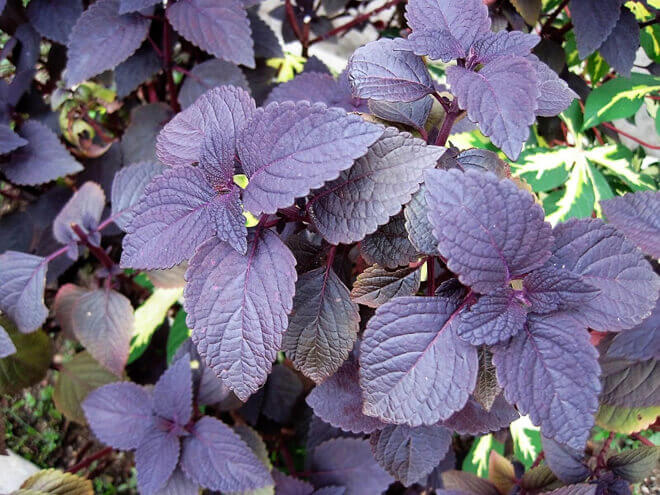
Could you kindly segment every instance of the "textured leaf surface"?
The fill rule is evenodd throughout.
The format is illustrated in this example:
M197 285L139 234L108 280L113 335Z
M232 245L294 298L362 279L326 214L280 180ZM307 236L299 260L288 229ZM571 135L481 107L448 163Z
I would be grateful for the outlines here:
M41 35L64 46L67 42L71 31L78 18L83 12L83 6L80 0L57 1L47 0L36 0L28 4L26 11L31 24Z
M125 60L138 49L147 36L150 24L150 20L136 13L123 15L119 14L120 0L99 0L91 6L81 15L71 31L68 43L68 59L66 71L66 80L69 88L106 70L112 69Z
M408 202L423 180L423 173L425 169L433 168L446 149L441 147L427 146L421 139L413 138L410 134L398 131L394 128L387 128L382 136L369 149L366 155L358 159L350 169L341 173L339 177L314 193L307 204L315 225L327 241L333 244L355 242L374 232L379 226L387 223L390 217L398 213L403 205Z
M636 53L640 46L640 28L634 14L626 8L623 8L615 27L599 49L600 53L611 67L625 77L629 77L635 60Z
M347 358L354 345L359 329L360 318L357 305L351 301L349 290L330 267L321 267L306 273L299 277L296 286L292 313L289 320L289 326L283 338L282 348L298 370L318 383L331 376Z
M5 124L0 124L0 154L5 154L10 152L22 146L24 146L29 142L24 139L14 132L10 126Z
M250 181L243 193L243 199L246 209L256 215L260 213L274 213L277 209L291 205L296 197L304 196L312 189L322 186L325 181L335 179L341 171L350 167L355 159L365 154L368 146L372 145L383 133L383 127L365 122L359 117L347 114L342 110L318 104L311 106L305 102L296 104L288 102L280 104L273 104L257 111L238 139L238 151L243 169Z
M504 30L496 33L488 33L475 42L472 48L478 61L482 64L487 64L499 57L509 57L513 56L522 57L528 56L533 48L540 42L540 37L535 34L529 34L518 31L508 31Z
M438 464L445 456L451 444L451 434L447 429L441 426L421 426L413 428L403 425L392 425L371 434L370 441L375 459L389 473L406 486L422 481Z
M564 487L548 492L551 495L596 495L598 486L594 484L577 484Z
M503 394L499 394L493 403L490 410L486 411L476 400L470 398L464 408L455 413L446 420L442 422L443 425L463 435L479 435L497 431L508 426L514 421L519 418L518 412L504 399Z
M564 80L560 78L554 70L533 55L529 55L525 58L532 64L536 71L539 96L537 100L538 107L535 112L537 116L542 116L549 117L557 115L567 109L575 98L579 97L568 85Z
M393 298L397 297L414 295L420 287L421 274L418 268L405 267L394 270L389 270L377 265L369 267L357 277L350 294L352 300L357 303L376 308Z
M194 329L193 338L206 362L240 399L245 400L262 385L281 346L282 335L289 324L287 314L291 311L296 278L294 257L274 232L266 231L258 236L252 235L249 239L247 256L240 255L227 244L211 239L198 249L186 274L185 305L188 315L188 325Z
M378 419L365 415L362 410L362 395L359 383L359 371L357 363L351 359L344 364L334 375L314 388L307 397L306 402L314 411L315 415L330 425L348 432L368 434L382 428L386 425Z
M56 136L48 127L35 120L28 120L17 129L21 137L29 143L13 152L8 163L0 165L3 172L10 181L19 185L35 185L49 182L63 176L81 171L82 167L69 153Z
M460 324L457 328L457 333L460 337L473 345L492 345L514 336L522 329L527 317L527 310L517 298L515 292L509 289L504 289L481 297L478 302L471 307L469 311L464 311L460 316Z
M75 224L82 228L88 234L92 234L95 232L104 210L105 204L105 194L98 184L91 182L86 182L76 191L56 217L53 223L53 233L56 240L63 244L78 242L79 238L70 225Z
M437 253L437 240L433 234L433 226L428 218L428 208L426 200L426 185L424 183L413 196L410 202L404 207L405 227L408 234L408 238L413 246L421 253L429 255Z
M633 408L657 406L657 398L660 394L660 364L655 360L636 362L631 362L624 360L612 359L602 356L600 362L602 370L601 379L602 387L601 402L605 404Z
M607 351L608 356L622 358L630 360L641 361L652 359L660 360L660 302L657 302L655 308L651 315L640 324L632 329L620 332L613 339Z
M129 300L120 293L108 288L93 290L82 296L75 302L72 308L71 319L73 332L81 343L97 361L118 376L121 376L128 357L131 336L133 331L134 321L133 309Z
M496 367L498 380L504 389L506 400L517 405L522 414L529 414L533 423L541 426L545 435L576 449L583 449L593 423L593 417L597 409L600 386L598 379L599 369L596 350L589 341L589 337L582 327L569 317L561 314L547 317L531 315L523 331L506 344L501 344L493 349L493 361Z
M583 450L576 450L543 436L542 439L543 450L545 454L545 460L552 471L559 479L565 483L577 483L585 480L589 474L589 470L583 461L584 455Z
M427 120L434 102L429 95L419 100L412 102L393 102L373 100L369 101L369 111L379 118L392 122L400 123L418 129L422 129Z
M275 483L275 495L311 495L314 491L314 487L308 482L287 475L276 469L271 473Z
M582 302L595 298L599 290L585 282L577 275L564 269L548 266L536 270L523 279L525 297L531 304L531 311L538 313L548 313L558 309L577 308Z
M150 395L141 387L132 383L126 382L106 385L91 392L84 401L83 408L87 421L95 436L103 442L118 449L129 450L137 448L142 437L147 429L152 423L152 403Z
M623 478L630 483L640 483L652 473L660 458L660 447L644 445L636 449L620 453L612 456L607 461L607 467L611 469L614 474Z
M367 263L372 264L379 264L387 268L394 269L398 267L403 266L417 259L417 254L416 250L409 240L405 228L405 221L403 215L398 215L391 218L389 222L381 226L372 234L366 236L360 245L360 252Z
M473 122L478 123L481 131L510 158L516 160L523 146L529 136L529 127L535 120L535 114L538 107L537 98L539 97L538 78L535 69L530 62L520 57L502 57L486 65L477 73L460 66L452 66L447 68L447 79L461 109L467 110L468 117Z
M158 0L120 0L120 4L119 13L124 14L132 12L136 12L161 2Z
M184 439L180 465L188 476L204 487L214 490L220 490L226 492L246 491L264 487L273 484L269 471L241 439L230 428L214 418L208 417L203 417L192 427L192 434Z
M569 6L571 13L571 17L575 27L577 46L580 58L584 59L600 47L603 43L610 35L619 20L622 0L571 0Z
M446 171L434 170L426 173L426 199L429 206L429 219L433 225L435 237L439 239L438 251L444 256L451 271L458 274L461 281L478 292L488 293L542 265L549 258L552 239L550 226L544 222L544 213L540 206L535 203L532 195L519 189L509 180L499 180L493 175L469 170L465 173L455 170Z
M655 258L660 258L660 192L648 191L629 193L623 196L610 199L600 203L609 222L622 232L645 253Z
M457 312L460 308L458 300L440 297L401 297L384 304L368 322L360 349L360 382L363 392L365 413L390 422L406 423L412 426L431 424L448 417L464 406L476 383L478 364L476 349L462 341L456 335Z
M146 186L158 175L164 171L163 166L154 161L137 163L123 168L115 175L112 185L111 203L114 222L125 231L132 220L134 215L133 208L143 196Z
M17 493L59 495L93 495L94 491L91 481L70 473L66 473L55 469L48 469L37 472L24 481Z
M361 98L390 101L411 102L420 99L434 91L433 81L422 59L411 52L395 50L396 42L388 39L381 39L357 49L350 58L348 64L348 76L354 95Z
M586 283L600 289L600 293L594 298L584 302L572 314L578 321L591 328L603 331L617 331L630 328L638 324L650 314L655 305L660 285L660 280L635 246L613 227L597 219L573 219L555 226L553 233L555 240L555 247L551 263L580 275Z
M42 325L48 315L48 310L44 303L44 291L46 279L47 262L45 258L15 251L8 251L0 256L0 309L11 318L21 332L26 333L34 331Z
M316 487L322 487L330 485L346 486L345 495L357 495L365 493L382 493L392 481L391 476L380 467L374 459L367 440L348 438L340 438L325 442L317 447L312 454L310 479Z
M253 68L255 67L253 42L251 35L250 24L244 7L240 0L182 0L168 7L167 16L173 27L185 38L197 46L218 58Z
M164 487L178 463L181 445L179 439L174 433L163 430L152 423L147 429L138 446L135 453L135 461L137 472L137 483L141 494L150 495L154 494Z
M185 427L190 420L192 415L192 375L189 356L185 355L174 363L161 375L153 390L153 396L154 412L161 417L168 419L181 427Z
M242 88L248 90L248 82L240 68L233 64L222 60L211 59L195 66L191 69L190 74L185 80L179 92L178 98L182 108L186 108L193 104L197 98L209 90L215 87L225 85L230 85Z

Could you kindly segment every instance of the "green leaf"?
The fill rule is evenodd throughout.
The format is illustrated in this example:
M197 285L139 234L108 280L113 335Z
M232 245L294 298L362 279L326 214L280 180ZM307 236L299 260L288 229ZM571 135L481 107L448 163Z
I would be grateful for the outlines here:
M528 25L534 26L538 20L541 12L542 6L542 0L511 0L511 2L516 9L520 14Z
M588 173L595 192L595 210L598 216L602 218L603 215L600 201L614 197L614 193L611 188L605 177L593 164L589 163L588 166Z
M660 90L660 78L644 74L633 73L630 78L615 78L592 91L587 99L585 110L585 121L581 130L587 130L601 123L633 116L642 105L644 97L650 93Z
M654 423L660 414L660 406L644 408L628 408L601 404L596 416L596 424L601 427L613 432L624 434L628 434L646 429L650 425Z
M590 78L591 84L594 85L600 81L610 70L610 66L600 54L599 52L594 52L587 60L586 69L588 74Z
M580 156L580 152L577 148L569 147L556 147L551 149L543 148L533 148L525 149L521 154L517 162L511 164L512 170L512 174L525 180L531 187L534 192L543 192L552 190L562 185L568 180L570 168Z
M604 167L610 172L620 178L634 191L651 190L655 190L655 185L652 179L635 171L630 165L633 158L632 152L624 146L616 144L600 146L586 150L585 154L587 159Z
M135 310L135 315L134 334L131 343L130 352L127 365L132 363L142 355L148 346L152 336L156 329L160 326L167 315L168 309L180 299L183 293L183 288L177 288L169 289L157 288L152 294L140 307Z
M166 347L168 365L170 364L176 352L182 343L190 336L191 332L186 323L186 312L181 308L177 313L171 326L169 332Z
M512 436L514 448L514 453L517 459L524 464L526 469L530 469L535 460L543 449L541 441L540 431L538 427L534 426L528 416L524 416L511 423L509 428Z
M568 67L572 67L581 63L578 52L577 47L575 35L573 30L570 30L565 37L565 41L563 46L566 58L566 62Z
M543 206L546 212L546 220L553 225L569 218L579 218L590 217L594 209L595 199L595 192L590 178L588 172L588 163L581 155L572 170L564 190L551 193L543 199Z
M21 489L15 492L16 495L29 493L31 494L54 495L94 495L93 487L91 481L72 474L53 469L46 469L38 472L28 478L21 487Z
M625 479L631 483L640 483L652 473L660 457L660 447L654 446L643 446L637 449L620 453L609 458L607 462L607 467L615 474Z
M650 59L657 63L660 63L660 25L654 24L650 26L647 26L641 31L640 36L641 45Z
M463 462L462 470L472 473L484 478L488 478L490 453L493 449L500 454L504 454L504 445L495 440L493 435L489 434L475 439L470 450Z
M582 109L580 105L580 101L576 99L571 104L565 111L560 114L560 118L564 121L568 128L568 132L574 136L578 136L583 126L584 116Z

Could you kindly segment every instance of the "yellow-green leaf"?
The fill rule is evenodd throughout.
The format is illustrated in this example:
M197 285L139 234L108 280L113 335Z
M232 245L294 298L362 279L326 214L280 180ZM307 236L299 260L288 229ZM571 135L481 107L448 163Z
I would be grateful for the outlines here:
M546 220L553 225L569 218L582 218L591 216L594 208L595 198L595 194L591 180L588 174L588 163L581 155L572 170L564 190L551 193L543 200L543 205L546 212Z
M43 494L54 495L94 495L94 493L91 481L72 474L53 469L48 469L37 472L25 481L17 493L21 493L22 490Z
M604 429L618 433L624 434L628 434L646 429L650 425L654 423L660 414L660 406L644 408L628 408L601 404L596 416L596 424Z

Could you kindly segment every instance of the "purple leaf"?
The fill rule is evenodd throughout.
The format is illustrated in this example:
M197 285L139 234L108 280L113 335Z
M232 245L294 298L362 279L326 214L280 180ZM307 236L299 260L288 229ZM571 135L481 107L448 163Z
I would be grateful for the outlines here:
M594 484L576 484L567 486L554 490L550 492L545 492L549 495L596 495L597 493L598 485Z
M450 490L441 490L437 492L437 495L491 495L496 495L499 493L496 487L491 482L472 473L465 471L449 470L442 476L445 486Z
M119 14L124 14L133 12L137 12L152 6L158 3L161 3L161 0L120 0Z
M608 349L607 354L612 357L617 357L637 361L643 361L651 359L660 360L660 299L650 316L644 320L641 324L632 329L623 331L617 334L612 341Z
M114 77L117 89L117 97L121 99L125 98L131 94L140 85L145 82L162 69L161 61L151 44L147 43L143 43L142 47L126 60L118 65L114 70Z
M304 102L296 104L287 102L280 104L274 103L263 109L258 109L253 118L246 126L238 140L238 151L243 169L250 181L243 193L244 207L255 215L262 213L274 213L280 208L290 206L295 198L307 195L310 190L322 186L325 181L335 179L341 171L350 167L354 160L364 155L368 149L383 133L383 127L365 122L360 118L336 108L326 108L322 103L311 106Z
M573 483L577 483L586 479L590 472L583 461L584 453L582 449L578 450L563 445L550 438L542 436L542 444L545 455L545 460L552 472L563 482L568 484Z
M164 103L152 103L143 105L134 108L131 113L131 120L122 137L121 144L121 149L123 156L123 161L128 164L146 161L158 161L154 149L159 132L172 116L171 110Z
M67 85L71 87L106 70L112 69L132 55L140 46L147 36L151 20L136 13L119 15L119 0L98 0L81 15L71 31L68 43L66 78Z
M76 191L56 217L53 224L53 234L56 240L63 244L75 243L79 240L79 236L73 231L71 225L75 224L82 228L85 233L92 235L97 243L100 239L100 234L96 233L97 227L103 213L105 205L105 194L99 185L93 182L86 182Z
M203 171L198 167L185 166L165 170L162 175L156 176L146 187L142 198L133 209L133 218L127 229L127 234L124 239L121 265L134 268L157 269L169 268L191 257L196 247L215 235L217 230L217 212L222 210L226 197L218 195L211 185L207 182Z
M534 271L525 277L523 281L525 298L531 303L531 311L537 313L549 313L558 309L577 308L584 302L594 298L601 291L583 281L581 277L567 270L547 266Z
M472 169L479 171L489 171L493 173L500 179L509 178L511 174L509 165L505 162L494 152L476 148L471 148L460 153L456 158L459 167L465 171Z
M568 85L564 80L560 79L556 72L546 64L542 62L534 55L528 55L526 58L535 68L537 75L539 96L537 100L538 107L535 113L538 116L550 117L558 115L569 107L573 100L579 97Z
M286 355L303 374L318 383L333 375L347 358L356 340L359 329L360 316L357 305L351 300L349 291L330 266L315 269L300 276L297 282L293 304L293 310L289 320L289 326L283 338L282 348Z
M390 217L397 214L404 204L408 202L423 180L423 173L425 169L433 168L445 149L441 147L428 146L420 139L414 138L409 134L390 127L349 170L342 172L339 177L313 193L307 207L316 227L326 240L333 244L343 243L348 244L361 240L368 234L374 233L379 226L388 223Z
M358 365L354 360L350 359L335 374L313 389L307 397L306 402L314 411L315 415L327 423L348 432L369 434L386 426L386 424L375 418L365 415L362 411L362 396L359 384Z
M263 414L274 421L281 423L290 423L294 417L293 415L294 409L298 401L304 390L303 384L298 374L290 368L281 364L276 364L268 378L263 403Z
M502 394L499 394L493 403L490 410L486 411L478 402L472 398L469 399L465 407L455 413L442 423L446 427L451 429L462 435L480 435L501 430L507 427L520 416L513 406L506 402Z
M80 342L99 363L118 376L121 376L128 357L131 337L133 333L134 317L133 309L129 300L123 295L109 288L104 288L90 291L78 299L73 306L71 316L71 321L73 332Z
M18 148L27 145L28 141L24 139L14 132L10 126L5 124L0 124L0 154L6 154L11 152Z
M395 50L396 41L388 39L381 39L357 49L349 59L347 71L353 94L358 97L376 100L412 102L434 92L434 84L423 60L412 52Z
M178 97L179 101L184 109L190 106L203 94L215 87L225 85L239 87L249 91L249 88L247 80L241 69L232 63L221 60L211 59L194 66L185 80L179 92Z
M584 59L600 47L610 35L614 29L620 17L621 13L622 0L571 0L569 6L576 35L577 46L580 59Z
M488 33L474 43L473 47L474 55L480 64L487 64L493 61L499 57L525 57L529 55L534 47L542 40L537 34L529 34L518 31L500 31L496 33Z
M655 258L660 258L660 192L648 191L630 193L601 202L602 208L609 222L622 232L646 254Z
M398 215L391 218L389 222L381 226L372 234L366 236L360 245L360 252L365 261L369 264L378 264L387 268L394 269L416 260L418 256L416 251L408 239L403 215Z
M282 336L288 325L287 314L291 311L296 278L294 257L274 232L268 230L258 234L251 234L248 241L248 255L240 255L227 244L213 238L199 247L186 273L185 306L188 313L188 325L194 329L193 339L207 363L223 381L243 402L264 383L281 345Z
M49 313L44 303L44 292L48 260L42 257L14 251L7 251L0 256L0 310L8 315L22 333L28 333L37 330L44 322Z
M352 438L340 438L327 441L315 448L312 454L310 479L316 487L322 487L330 485L337 485L346 487L345 495L358 495L368 493L383 493L392 481L391 476L380 467L374 459L367 440Z
M380 118L391 122L400 123L414 128L419 130L423 129L431 110L433 103L431 96L426 96L421 99L413 102L394 102L371 100L369 102L369 109L371 113Z
M173 27L186 39L203 50L218 58L253 68L255 67L253 43L250 26L246 11L240 0L181 0L167 7L167 16Z
M488 9L482 0L413 0L407 4L406 13L406 18L413 31L409 40L416 54L421 55L427 55L433 59L440 59L447 63L451 60L467 56L470 47L478 40L490 32L490 20L488 14Z
M179 438L174 433L162 430L153 423L146 431L138 445L135 454L135 460L137 472L137 482L140 493L146 495L153 495L163 488L174 471L179 460L180 446Z
M421 276L419 268L410 267L400 268L392 271L379 266L380 265L373 265L360 274L355 281L350 295L352 300L357 303L374 308L376 308L395 297L408 296L414 295L420 287L420 282Z
M447 79L461 109L466 110L470 121L478 123L481 131L510 158L514 160L518 157L523 145L529 137L529 126L534 122L539 99L538 77L534 66L527 60L520 57L513 56L499 58L484 66L478 73L459 66L447 67Z
M199 495L199 489L198 485L186 477L186 476L180 468L176 468L166 485L158 492L158 495Z
M456 335L457 316L462 307L457 299L438 297L401 297L390 301L377 309L375 314L368 322L360 349L360 382L363 392L365 413L388 422L404 423L413 426L435 423L450 416L464 406L476 384L478 360L475 348L461 341Z
M201 149L207 127L215 130L220 129L228 146L235 145L235 137L252 116L255 110L255 102L245 90L230 86L224 86L208 91L197 100L190 107L176 115L163 129L158 137L156 152L160 161L169 166L179 166L188 165L199 161Z
M64 46L67 42L71 31L77 20L83 12L82 0L66 0L62 1L44 0L33 0L28 5L26 11L31 24L41 35Z
M327 486L314 491L313 495L346 495L346 487L333 485L331 486Z
M406 487L418 482L423 482L428 475L439 463L445 456L451 444L451 433L444 427L435 425L431 426L421 426L413 428L403 425L390 425L382 430L374 432L369 439L376 461L387 471Z
M596 297L584 302L571 313L574 318L584 325L596 330L605 331L618 331L634 327L643 321L654 309L660 286L660 280L635 246L613 227L597 219L572 219L556 226L552 231L555 238L554 254L550 261L555 267L569 270L582 277L583 281L601 291Z
M432 233L433 227L428 218L428 208L425 196L426 194L426 187L423 183L418 192L414 194L411 200L404 208L405 226L409 240L415 249L422 254L433 255L437 253L437 248L438 242Z
M598 407L598 395L601 387L598 379L599 369L596 350L589 341L589 334L570 317L558 314L549 316L530 315L523 331L506 344L501 344L493 348L493 362L496 366L498 382L502 385L507 401L515 403L522 414L529 414L533 423L541 426L545 435L576 449L583 449L594 421L594 415Z
M29 120L21 125L17 130L21 137L29 142L12 153L8 163L0 164L0 169L11 182L20 185L35 185L49 182L63 176L81 171L82 167L69 153L54 133L43 124L34 120Z
M126 230L134 216L133 208L139 202L143 195L145 188L153 179L164 171L163 166L154 161L152 162L142 162L122 168L115 176L112 184L111 203L113 220L122 230Z
M280 470L274 469L271 474L275 482L275 495L311 495L314 491L313 486L308 482L283 474Z
M422 485L424 485L430 489L436 490L436 495L438 492L437 490L443 487L442 474L447 471L455 469L456 461L456 455L451 447L447 453L447 454L433 470Z
M623 8L619 19L611 33L599 49L600 53L610 66L622 75L626 77L630 77L637 51L640 46L640 28L635 16L629 9Z
M449 269L458 275L462 283L481 293L489 293L506 285L511 281L543 265L550 255L552 236L550 226L544 222L544 213L531 194L518 188L510 180L499 180L494 175L470 170L464 173L457 170L444 171L433 170L426 173L426 199L429 206L429 219L434 227L433 233L439 241L438 250L446 258Z
M305 447L311 452L312 449L329 439L345 437L356 437L360 435L347 432L339 428L336 428L323 421L316 415L313 414L309 422ZM362 407L358 404L358 408ZM355 378L356 382L357 384L357 378ZM382 424L381 427L385 425L386 424Z
M602 370L601 381L603 389L600 398L601 403L614 406L620 406L628 408L640 408L657 406L657 398L660 394L660 365L657 360L653 359L647 361L635 362L614 358L604 355L600 360Z
M191 434L183 440L183 446L181 458L181 466L187 476L206 488L226 492L247 491L272 485L273 481L266 466L261 462L235 432L215 418L204 416L193 426Z
M153 421L152 402L150 395L141 387L129 382L123 382L106 385L91 392L83 402L82 407L89 425L95 436L104 443L118 449L129 450L137 448L147 429L151 426Z
M16 353L16 348L6 330L0 324L0 359L4 358L15 353Z
M457 334L464 340L476 346L485 344L490 345L505 341L519 333L522 329L527 317L527 309L516 296L516 292L510 289L502 289L481 297L468 311L461 312L460 323L457 328Z
M269 25L260 18L258 13L251 9L247 12L250 23L250 28L252 32L252 38L254 42L254 57L267 59L272 58L280 58L285 55L280 44L279 40Z
M161 417L170 420L182 428L185 427L190 420L192 415L192 375L189 356L185 354L168 368L161 376L155 386L153 392L153 396L154 412Z

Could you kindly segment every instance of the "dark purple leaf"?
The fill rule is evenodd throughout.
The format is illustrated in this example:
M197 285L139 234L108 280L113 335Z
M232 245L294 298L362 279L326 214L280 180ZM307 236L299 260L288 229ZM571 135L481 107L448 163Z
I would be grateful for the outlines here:
M255 102L245 90L230 86L225 86L209 90L192 105L184 111L176 115L164 128L158 137L156 148L157 157L167 166L179 166L191 164L199 161L202 146L206 129L212 129L216 132L221 132L225 143L230 147L235 147L235 140L238 133L252 116L255 110Z
M123 295L109 288L103 288L91 291L80 297L73 305L71 316L71 320L73 332L80 342L98 362L116 375L121 376L128 357L131 337L133 333L134 315L130 301Z
M129 450L137 448L146 431L151 425L153 421L152 402L150 395L141 387L129 382L123 382L106 385L89 393L82 405L88 423L95 436L104 443L118 449Z
M426 173L426 199L429 206L429 218L434 227L434 236L439 239L438 251L447 258L448 269L459 275L461 282L478 292L489 293L502 287L540 266L549 258L552 245L552 236L550 226L544 222L544 213L531 194L518 188L510 180L499 180L494 175L470 170L464 173L457 170L433 170Z
M8 251L0 256L0 310L10 318L21 332L28 333L38 329L44 322L49 313L44 303L44 292L48 260L42 257L14 251Z
M421 99L425 96L434 92L434 86L430 75L422 59L411 52L395 50L396 42L388 38L370 43L356 50L349 60L347 69L353 95L362 98L377 100L409 102Z
M632 329L623 331L617 334L612 341L607 351L608 356L637 361L642 361L650 359L660 360L660 300L656 305L651 315L640 324Z
M240 0L181 0L167 7L167 16L173 27L186 39L205 51L218 58L253 68L255 67L253 43L250 26L246 11Z
M442 419L446 419L464 406L476 383L478 367L478 360L475 348L465 343L456 336L457 316L461 308L459 300L440 297L401 297L390 301L377 309L375 314L368 322L360 349L360 382L363 392L365 413L389 422L405 423L414 426L425 424L433 424Z
M158 134L172 116L171 110L164 103L155 103L135 107L131 113L131 120L122 137L121 144L121 148L124 162L130 164L145 161L156 161L156 154L154 150Z
M406 18L413 32L409 38L410 44L417 55L427 55L432 59L440 59L447 62L453 59L466 57L471 46L490 31L490 20L488 14L488 9L481 0L447 0L440 2L436 0L413 0L407 4L406 13Z
M426 96L421 99L413 102L393 102L373 100L369 101L369 109L371 113L380 118L391 122L400 123L414 128L419 130L423 129L427 120L433 104L433 100L430 96Z
M529 414L533 423L539 425L546 436L576 449L583 449L594 421L594 415L598 407L598 396L601 387L598 379L599 369L596 350L589 341L589 334L573 319L562 314L548 316L530 315L523 331L506 344L501 344L493 348L493 362L496 366L498 382L503 386L506 400L516 404L522 414Z
M438 495L470 494L479 495L496 495L499 493L496 487L489 481L469 472L464 471L450 470L443 475L444 486L450 490L439 490Z
M284 474L280 470L274 469L271 474L275 482L275 495L310 495L314 492L314 488L310 483Z
M584 59L600 47L610 35L614 29L620 17L623 0L571 0L569 6L576 36L577 46L580 58Z
M71 225L75 224L82 228L82 230L88 234L92 234L92 238L97 244L100 239L100 234L96 233L96 229L103 213L105 205L105 194L99 185L93 182L86 182L76 191L56 217L53 224L53 233L56 240L63 244L75 243L79 240L79 236L73 231Z
M142 47L126 60L118 65L114 70L114 77L117 89L117 96L122 99L126 97L136 89L140 85L148 80L162 68L162 64L160 59L150 43L143 43Z
M367 440L351 438L340 438L325 442L314 449L311 461L311 481L317 487L332 485L345 486L345 495L358 495L368 493L383 493L393 480L390 475L381 468L375 461Z
M312 55L313 56L309 57L305 63L303 70L303 73L316 72L330 74L332 73L325 63L316 56Z
M428 146L420 139L414 138L409 134L390 127L349 170L342 172L339 177L313 193L307 207L316 227L326 240L333 244L343 243L348 244L361 240L368 234L374 233L379 226L388 223L390 217L397 214L401 209L402 205L408 202L423 180L424 170L434 167L445 149L441 147Z
M146 431L138 445L135 454L135 461L137 472L137 482L140 493L146 495L153 495L163 488L174 471L179 460L180 448L179 438L172 432L165 431L152 424Z
M0 154L4 154L9 153L20 147L25 146L29 142L24 139L14 132L10 126L5 124L0 124Z
M280 58L284 56L284 53L277 37L268 24L262 20L253 8L248 11L248 16L250 23L250 28L252 32L252 38L254 42L254 57L267 59L272 58Z
M310 190L322 186L325 181L335 179L341 171L350 167L354 160L364 155L368 149L385 131L382 127L364 121L357 116L348 114L337 108L326 108L322 103L311 106L304 102L296 104L287 102L280 104L272 104L264 109L258 109L238 139L238 151L243 169L250 181L243 193L244 207L254 214L275 212L280 208L290 206L295 198L307 195Z
M300 276L296 284L292 313L289 319L289 326L283 338L282 348L298 370L319 384L335 373L347 358L356 340L359 329L360 318L357 305L351 301L349 290L330 267L321 267L308 272Z
M567 486L554 490L550 492L545 492L549 495L595 495L599 492L597 492L598 485L594 484L576 484Z
M457 328L457 334L464 340L474 345L492 345L506 340L518 334L522 329L527 317L527 309L514 291L510 289L502 289L487 295L481 296L477 303L472 306L468 311L463 311L460 315L460 323Z
M602 391L600 398L601 402L608 405L630 408L638 408L651 407L657 405L657 399L660 394L660 365L657 360L653 359L647 361L633 362L621 359L610 358L606 355L600 358Z
M280 423L288 423L292 421L294 408L303 392L303 384L298 374L293 370L281 364L276 364L268 378L266 389L264 396L263 413L268 418Z
M274 484L269 471L234 431L215 418L204 416L194 425L190 436L184 438L181 459L181 466L187 476L206 488L226 492L247 491L265 487Z
M597 296L583 303L571 313L573 317L584 325L596 330L605 331L618 331L634 327L648 317L655 305L660 284L660 280L637 248L613 227L597 219L572 219L556 226L552 231L555 238L554 254L550 261L555 267L569 270L582 277L582 281L601 290Z
M218 86L227 85L239 87L249 91L248 82L240 68L232 63L216 59L211 59L193 67L180 89L178 97L179 101L184 109L190 106L203 94L213 88Z
M568 108L574 99L579 97L568 85L564 80L560 79L556 72L546 64L542 62L534 55L530 55L525 58L534 66L537 74L539 96L537 100L538 107L535 112L537 116L551 117L559 114Z
M313 389L307 397L306 402L314 411L315 415L328 424L348 432L369 434L386 426L386 424L375 418L365 415L362 411L362 395L359 383L359 371L357 363L350 358L335 374Z
M550 438L542 436L542 444L546 462L554 474L563 482L568 484L573 483L577 483L585 480L589 474L589 470L583 461L584 453L582 449L576 450L561 444Z
M323 487L315 491L314 491L313 495L346 495L346 487L333 485L334 486L329 486Z
M119 14L124 14L133 12L137 12L152 6L158 3L161 3L161 0L120 0Z
M110 198L112 185L115 175L121 168L123 164L120 142L113 144L104 154L97 158L91 159L86 159L84 162L85 169L76 177L76 182L79 184L89 181L95 182L99 184L103 190L106 198Z
M403 215L398 215L391 218L389 222L381 226L372 234L366 236L360 245L360 251L362 256L368 264L378 264L387 268L394 269L416 260L418 256L416 250L409 241L405 227L405 221Z
M432 233L433 227L428 218L428 208L425 197L426 191L426 187L423 183L418 192L414 194L411 200L404 208L405 226L409 240L415 249L422 254L433 255L437 253L437 248L438 242Z
M529 34L518 31L500 31L496 33L488 33L475 42L472 48L474 51L474 55L481 64L487 64L500 57L525 57L529 55L534 47L540 42L541 38L535 34Z
M609 222L622 232L645 253L655 258L660 258L660 192L648 191L630 193L601 202L603 210Z
M4 358L15 353L16 352L16 348L8 334L4 328L0 324L0 359Z
M355 105L349 87L342 84L329 74L314 72L302 73L298 75L293 79L274 88L264 104L265 106L273 102L281 103L287 101L299 102L300 101L307 101L311 103L323 103L330 107L339 107L349 112L354 111L360 106L361 100L356 99L357 105Z
M623 489L626 481L630 483L644 483L646 478L652 476L660 459L660 447L653 445L642 445L641 447L615 454L607 459L607 466L615 476L621 477L623 482L620 487ZM630 486L625 486L629 491L625 493L630 493ZM613 494L614 490L608 492Z
M582 302L592 299L598 295L599 290L583 281L581 277L567 270L548 266L534 271L524 278L523 282L525 298L531 303L531 311L537 313L549 313L558 309L579 308Z
M460 153L456 158L457 166L465 171L472 169L479 171L489 171L495 174L498 178L503 179L510 177L510 166L505 162L494 152L476 148L471 148Z
M264 383L281 345L282 336L288 325L287 314L291 311L296 278L294 257L274 232L268 230L249 237L247 255L239 255L229 244L213 239L199 247L186 273L185 306L188 313L188 325L194 329L193 338L206 362L233 392L244 401Z
M375 459L381 466L405 486L409 486L415 483L423 481L445 456L451 444L451 433L444 427L435 425L431 426L421 426L413 428L403 425L391 425L372 434L370 440Z
M442 474L447 471L455 469L456 461L456 455L451 447L447 453L447 454L433 470L429 475L424 483L420 483L431 489L435 489L436 491L444 486L442 479Z
M625 77L629 77L635 60L636 53L640 46L640 29L635 16L631 11L626 8L622 8L620 18L611 33L599 49L600 53L611 67Z
M56 136L48 127L34 120L28 120L17 128L18 134L29 143L13 152L10 156L9 162L0 165L0 169L11 182L20 185L35 185L49 182L63 176L81 171L82 167L69 153Z
M27 14L31 23L38 32L43 36L58 43L65 45L69 39L69 35L74 25L79 17L83 12L82 0L34 0L29 3L27 7Z
M353 301L373 308L377 308L389 300L397 297L414 295L420 287L421 274L419 268L407 267L394 270L389 270L377 265L373 265L360 274L358 276L353 285L350 296Z
M145 188L153 179L164 171L163 166L154 161L148 161L134 164L123 168L116 174L112 184L112 188L111 201L113 220L122 230L126 230L134 216L133 208L143 196Z
M71 31L68 43L68 59L66 71L66 80L69 88L106 70L112 69L132 55L140 46L147 36L151 20L136 13L119 15L119 0L98 0L81 15Z
M359 434L354 434L332 426L329 424L323 421L317 416L313 415L309 422L305 447L311 452L312 449L329 439L345 437L353 437L362 436Z
M446 427L451 429L462 435L480 435L501 430L502 428L506 428L514 421L519 418L518 412L504 399L503 394L499 394L493 403L490 410L486 411L478 402L472 398L469 399L465 407L455 413L442 423Z
M467 110L468 117L473 122L478 123L481 131L510 158L515 160L519 155L523 145L529 137L529 127L535 120L539 97L538 78L535 68L529 61L520 57L512 56L499 58L486 65L477 73L461 66L451 66L447 68L447 79L461 109Z
M189 356L186 354L171 365L161 376L155 386L153 392L153 396L154 412L158 415L173 422L182 428L185 427L190 420L192 415L192 375Z

